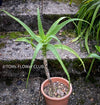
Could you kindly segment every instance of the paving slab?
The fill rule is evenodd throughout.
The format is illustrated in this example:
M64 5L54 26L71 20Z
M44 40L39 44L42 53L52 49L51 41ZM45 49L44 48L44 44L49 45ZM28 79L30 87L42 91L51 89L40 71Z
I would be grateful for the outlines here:
M31 45L24 42L16 42L15 39L9 40L8 39L2 40L1 38L1 43L5 43L5 44L3 48L0 48L0 60L23 60L30 59L28 60L32 59L34 52L34 50L31 46ZM88 54L87 53L86 51L82 52L81 53L80 44L75 43L71 43L71 40L74 38L65 37L67 36L62 36L58 35L59 39L61 40L62 44L67 45L73 49L78 53L81 58L86 58ZM58 52L60 55L62 59L74 59L78 58L76 56L72 54L67 51L63 50L58 50ZM49 51L47 53L47 58L50 59L56 59L53 54ZM40 59L39 60L43 59L42 52L40 51L39 50L39 54L38 54L36 59ZM54 39L51 43L53 44L57 44Z
M37 0L26 0L24 3L24 0L10 0L8 1L3 2L2 7L1 5L0 9L3 9L7 11L13 15L19 18L20 19L30 27L31 27L33 31L34 30L37 28L37 8L41 7L40 8L40 11L42 15L41 16L44 28L47 29L48 29L53 22L53 21L62 16L64 16L75 15L78 10L78 8L73 2L72 6L68 6L70 5L67 3L59 2L55 2L52 0L44 0L43 7L43 11L42 9L41 11L42 7L41 1ZM24 30L22 26L21 26L16 22L5 14L6 13L0 12L0 31L20 31ZM73 28L73 25L72 24L66 27L67 28Z

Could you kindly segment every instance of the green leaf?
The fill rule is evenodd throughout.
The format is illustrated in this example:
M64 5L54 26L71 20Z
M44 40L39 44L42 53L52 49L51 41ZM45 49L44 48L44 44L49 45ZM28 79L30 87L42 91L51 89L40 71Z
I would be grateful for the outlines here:
M98 12L100 9L100 5L98 5L97 8L96 8L92 18L90 26L90 31L96 18L96 16Z
M71 41L74 42L78 40L79 40L79 37L80 39L83 35L86 29L84 29L80 34L80 36L79 34L77 38L76 36L76 38Z
M86 80L87 80L89 76L93 66L95 59L96 58L94 58L91 63L89 69L89 70L86 76Z
M12 15L6 11L4 10L0 10L2 11L12 18L24 27L31 36L38 42L40 41L40 38L36 36L34 32L24 23L19 19Z
M39 51L42 47L42 44L40 42L36 47L36 49L35 49L33 57L31 63L29 70L28 76L27 79L26 87L27 87L29 78L32 68L34 62L37 55Z
M76 42L78 40L80 40L78 39L82 36L80 34L79 36L73 39L72 42Z
M58 44L54 46L58 49L61 49L66 50L75 55L81 62L84 68L84 72L85 71L85 67L84 63L80 57L74 50L69 47L65 45L61 45Z
M48 31L47 34L47 36L53 35L51 33L54 31L57 26L59 22L66 18L67 17L62 17L60 18L56 21L55 21Z
M99 41L100 29L100 21L98 24L97 34L96 37L97 45L99 45Z
M100 56L95 53L92 53L91 55L90 53L88 57L96 58L96 59L100 60Z
M96 46L98 45L95 46L98 51L99 53L100 51L100 46Z
M71 7L72 1L72 0L70 0L69 4Z
M88 44L88 39L90 30L88 28L85 36L85 46L88 53L89 55L90 52Z
M34 45L33 42L25 38L21 37L22 38L18 38L14 41L22 41L28 43L32 45L32 47L36 47L35 43Z
M68 72L62 60L61 59L61 58L58 53L55 47L53 46L55 45L49 44L47 45L47 49L51 51L55 56L58 60L62 67L68 78L70 84L70 77Z
M44 32L41 20L40 15L39 8L37 8L37 14L38 26L39 34L42 39L46 36L43 35L45 35Z
M91 3L87 6L87 11L86 12L88 13L94 9L96 8L94 7L98 7L100 5L100 1L98 1L94 0L96 1Z
M88 3L92 1L93 0L86 0L85 3Z
M60 41L56 36L52 35L47 38L47 43L48 43L53 39L57 40L60 45L62 43Z
M73 19L69 19L63 22L56 26L55 30L51 32L51 35L56 35L57 33L58 32L67 24L74 21L81 21L85 22L89 24L90 23L82 19L75 18Z

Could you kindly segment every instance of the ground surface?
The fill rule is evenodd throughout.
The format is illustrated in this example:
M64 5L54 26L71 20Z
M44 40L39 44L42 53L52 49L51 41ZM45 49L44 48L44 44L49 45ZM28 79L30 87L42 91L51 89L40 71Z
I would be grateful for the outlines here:
M44 79L45 78L36 77L38 78L30 78L29 85L28 83L28 87L26 90L25 86L26 82L26 78L20 78L8 79L8 78L4 80L4 78L0 80L0 105L46 105L45 102L44 98L41 93L40 91L40 87L42 82ZM100 77L95 77L95 83L91 82L85 83L87 82L85 82L83 77L77 77L77 79L73 78L72 85L73 83L73 91L70 97L70 99L68 105L100 105Z

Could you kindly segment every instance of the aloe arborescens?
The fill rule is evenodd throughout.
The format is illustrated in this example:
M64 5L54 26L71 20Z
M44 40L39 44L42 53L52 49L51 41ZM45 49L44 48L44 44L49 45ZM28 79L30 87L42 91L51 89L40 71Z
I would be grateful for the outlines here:
M41 20L40 15L39 9L37 9L37 15L38 25L39 35L36 35L27 25L17 18L6 11L2 10L4 12L9 16L15 20L23 26L30 35L30 37L25 37L19 38L15 41L23 41L28 43L32 45L32 47L34 47L35 48L31 63L29 70L29 71L27 79L27 85L28 83L29 78L31 71L32 67L36 57L40 49L41 51L42 49L43 59L44 57L43 61L44 59L45 70L47 78L51 81L50 78L50 76L48 68L47 59L46 57L47 51L51 51L55 56L61 65L67 76L70 83L70 77L68 72L62 60L61 59L60 55L58 54L57 49L63 49L68 51L72 53L77 57L78 57L81 62L83 65L84 67L84 64L82 60L79 56L74 50L69 47L65 45L61 44L60 40L56 37L56 35L58 32L59 31L67 24L70 22L82 20L80 19L75 18L73 19L69 19L62 22L60 22L64 19L66 19L66 17L62 17L60 18L56 21L55 21L46 34L45 34L43 29ZM58 41L60 43L55 45L54 45L50 43L52 39L54 39ZM37 44L36 46L33 42L34 39L37 43Z

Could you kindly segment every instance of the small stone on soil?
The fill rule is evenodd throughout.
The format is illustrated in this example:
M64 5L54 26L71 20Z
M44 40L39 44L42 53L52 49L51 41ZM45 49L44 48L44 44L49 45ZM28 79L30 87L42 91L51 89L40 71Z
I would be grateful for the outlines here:
M67 94L69 90L67 86L62 83L61 83L58 81L53 83L54 91L52 91L52 89L50 85L50 84L45 87L44 90L44 91L48 96L52 97L61 98L59 97L64 97L66 94L67 96Z

